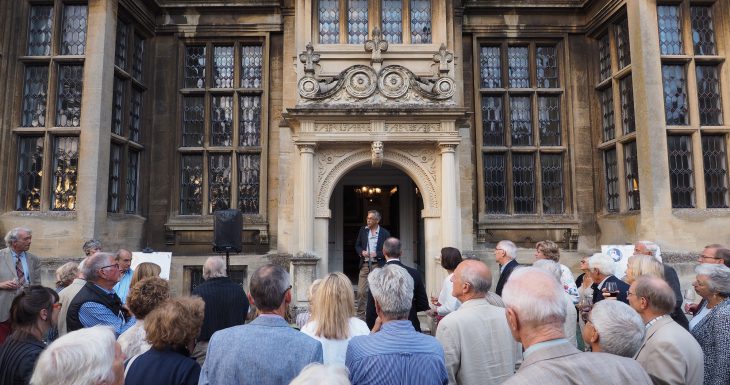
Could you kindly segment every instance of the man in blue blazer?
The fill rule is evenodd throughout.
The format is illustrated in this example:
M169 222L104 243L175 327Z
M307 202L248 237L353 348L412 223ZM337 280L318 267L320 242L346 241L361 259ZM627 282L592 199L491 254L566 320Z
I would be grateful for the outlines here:
M377 210L369 210L367 216L366 225L360 229L355 246L356 253L359 258L359 264L357 314L358 317L364 320L365 316L367 299L368 285L367 277L373 268L382 267L385 263L385 259L383 253L383 242L390 237L390 233L385 229L379 226L381 215Z
M304 367L313 362L323 363L323 354L320 342L292 328L284 318L291 299L291 287L289 275L281 266L268 264L258 268L251 277L249 295L249 301L256 306L261 314L249 324L227 328L214 333L209 342L206 360L202 368L199 385L242 385L246 384L269 385L287 385Z

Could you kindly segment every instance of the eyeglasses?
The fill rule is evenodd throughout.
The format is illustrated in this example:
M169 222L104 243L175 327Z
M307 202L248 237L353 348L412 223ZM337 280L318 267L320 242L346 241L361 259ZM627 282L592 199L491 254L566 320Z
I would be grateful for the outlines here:
M698 257L699 260L707 259L718 260L723 258L721 258L711 256L707 256L703 254Z
M119 265L120 264L116 263L115 264L104 266L100 268L99 269L99 270L103 270L103 269L111 267L116 267L114 268L119 269Z

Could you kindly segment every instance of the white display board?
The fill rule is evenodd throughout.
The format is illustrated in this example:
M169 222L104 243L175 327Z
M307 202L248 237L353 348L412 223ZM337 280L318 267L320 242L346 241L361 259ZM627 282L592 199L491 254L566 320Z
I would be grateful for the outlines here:
M132 257L131 268L135 270L140 263L147 262L155 263L161 267L160 277L164 279L169 280L171 264L171 260L172 252L153 252L149 253L141 252L133 252Z
M623 278L626 274L627 264L628 258L632 256L634 252L634 245L601 245L601 250L602 254L610 256L613 260L615 262L614 275L619 278Z

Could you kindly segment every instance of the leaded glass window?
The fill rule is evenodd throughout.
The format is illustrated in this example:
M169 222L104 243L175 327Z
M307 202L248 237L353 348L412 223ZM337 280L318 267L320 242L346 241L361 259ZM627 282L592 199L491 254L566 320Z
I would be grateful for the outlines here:
M63 9L63 22L61 34L61 55L84 55L85 49L87 21L87 5L65 5Z
M630 75L623 78L619 81L621 106L621 116L623 133L626 134L636 131L635 124L634 108L633 89L632 76Z
M527 146L532 145L533 141L532 128L532 119L531 102L530 97L518 96L510 97L510 106L512 134L512 145L516 146L525 145Z
M723 124L722 111L721 105L722 101L720 90L720 79L717 65L704 65L696 64L697 85L700 119L700 124L704 126L719 126Z
M514 212L520 214L531 214L535 212L535 175L534 154L512 153L513 162L512 166L513 180L514 202Z
M564 212L563 173L563 154L541 153L540 156L541 163L543 212L546 214L561 214Z
M234 58L234 47L232 46L214 46L213 53L213 66L214 88L233 88Z
M481 86L483 88L497 88L501 87L501 79L502 75L501 70L501 51L499 46L482 46L480 50L481 54L480 56Z
M242 52L241 59L242 66L241 71L241 88L262 88L263 51L263 47L260 45L245 45L241 47Z
M136 142L140 142L140 125L142 102L142 92L134 87L132 89L130 112L129 139Z
M145 79L143 79L144 49L144 43L145 41L140 35L136 34L134 36L133 48L132 75L136 80L141 81Z
M15 209L19 211L39 211L41 208L41 194L43 174L44 146L44 136L24 136L19 138L19 152L17 175L17 189Z
M121 69L126 69L127 64L128 52L128 37L129 25L121 21L118 21L117 25L116 38L115 61L115 65Z
M204 124L205 126L204 113L204 98L195 96L187 96L183 98L183 114L182 137L182 146L199 147L203 146Z
M136 213L137 209L137 196L139 172L139 159L140 155L139 151L131 150L128 152L126 176L125 180L126 184L125 195L125 213L132 214Z
M107 211L110 212L115 213L119 212L119 205L121 186L122 148L122 146L117 144L112 144L110 150L109 178L108 189L108 204Z
M599 66L600 80L608 79L611 75L612 70L611 61L611 55L609 35L605 34L598 40L599 60Z
M484 184L486 211L489 214L502 214L507 213L506 202L506 154L496 154L488 153L483 155L484 173Z
M53 179L51 187L51 210L60 211L71 211L75 210L76 204L79 150L79 137L56 137L54 141L53 164Z
M685 69L684 65L664 64L662 67L663 85L664 93L666 125L688 125L688 107Z
M615 122L614 117L613 94L612 89L609 87L599 92L601 110L602 116L603 140L608 141L615 138Z
M186 88L205 88L205 82L206 54L206 46L187 46L185 49L185 66L184 70L185 74L185 81L184 83Z
M694 55L716 55L716 47L712 6L705 6L695 5L690 7L694 51Z
M334 44L339 42L339 25L340 21L339 8L339 0L319 0L318 3L319 38L319 42L323 44Z
M230 146L232 143L233 127L233 100L231 96L213 96L211 106L211 146Z
M640 195L639 184L638 163L636 142L632 141L624 144L624 161L627 196L627 210L640 210Z
M58 82L57 91L56 126L63 127L80 127L82 92L83 65L75 65L65 64L58 66Z
M411 44L422 44L431 43L431 0L410 0L410 14Z
M508 48L508 62L509 66L508 68L509 86L512 88L528 88L530 85L529 66L528 47L518 46L512 46Z
M347 23L348 41L349 44L363 44L368 40L369 28L369 19L368 0L350 0L347 2L348 10L348 25Z
M119 135L123 135L123 126L124 96L124 92L126 88L125 82L122 78L114 76L112 112L112 133Z
M28 26L27 53L28 56L51 56L51 46L53 27L53 6L49 5L33 5L30 9L30 18Z
M501 95L496 96L490 95L485 95L482 99L482 118L483 140L484 145L489 146L504 146L504 121L503 100Z
M560 121L561 121L560 102L560 97L556 96L540 96L538 99L538 120L540 136L540 143L544 146L559 146L561 143L561 137L562 137Z
M227 154L209 154L208 175L208 186L209 190L208 213L211 214L217 210L223 209L227 209L231 207L231 156Z
M559 80L557 61L557 48L554 46L538 46L536 49L537 83L539 88L555 88L559 87L558 78Z
M619 192L618 179L619 181L617 162L616 149L613 148L608 150L604 151L604 163L606 191L607 192L606 196L607 200L606 207L607 211L612 212L617 212L619 209Z
M47 103L48 69L48 65L30 65L26 67L23 92L23 108L22 127L45 127Z
M662 55L679 55L683 54L682 30L681 29L682 24L680 6L676 5L657 5L659 35L660 49Z
M630 50L628 20L625 17L622 21L617 24L614 29L615 33L616 48L618 61L618 66L620 70L625 67L631 63Z
M240 118L239 135L240 141L239 145L244 147L259 146L261 137L261 98L257 95L241 95L239 104L240 108Z
M382 6L381 17L383 39L390 43L398 44L402 42L403 25L403 9L402 0L382 0L381 5Z
M250 214L257 214L259 211L259 191L261 162L259 154L241 154L238 158L238 207L243 213Z
M670 184L672 207L677 208L691 208L695 206L694 195L694 182L692 154L692 141L690 135L669 135L667 139L668 147Z
M203 191L203 160L202 155L182 155L181 160L180 201L180 214L187 215L198 215L202 214Z
M702 141L704 176L707 208L728 208L728 194L727 181L728 177L727 166L727 157L725 140L725 135L702 135L701 139Z

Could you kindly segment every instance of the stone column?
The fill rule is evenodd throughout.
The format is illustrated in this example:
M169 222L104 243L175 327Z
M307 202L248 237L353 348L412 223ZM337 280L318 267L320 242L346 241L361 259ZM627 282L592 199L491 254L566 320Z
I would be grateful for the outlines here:
M314 219L314 252L319 258L319 269L317 273L318 276L323 276L329 272L329 234L329 223L330 217L317 213L317 215Z
M441 208L442 240L442 246L449 246L459 248L461 243L461 229L460 216L458 204L459 192L459 181L457 175L458 166L456 159L455 152L457 145L453 143L440 143L441 156Z
M425 246L424 250L425 256L425 269L426 289L429 296L433 293L439 293L445 272L443 268L437 263L435 257L439 255L442 243L442 219L435 215L429 215L428 210L423 210L424 224L424 230Z
M315 172L314 155L315 145L312 143L298 143L297 146L300 152L299 173L299 185L296 186L294 194L299 197L298 202L298 210L299 216L296 230L299 234L299 250L302 252L312 252L314 249L314 216L315 218L314 177Z
M307 295L308 288L316 278L317 264L319 260L314 254L306 253L299 253L290 260L290 272L292 288L292 293L291 312L294 317L299 313L306 311L309 305Z

